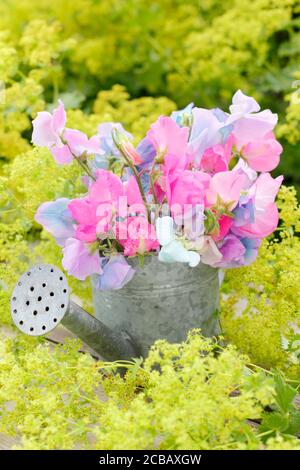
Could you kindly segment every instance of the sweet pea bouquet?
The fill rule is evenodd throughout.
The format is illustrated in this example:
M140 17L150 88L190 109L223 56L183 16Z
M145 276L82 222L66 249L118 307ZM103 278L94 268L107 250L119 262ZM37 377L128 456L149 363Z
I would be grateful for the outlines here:
M257 101L238 90L234 95L228 113L218 109L204 109L189 105L184 109L173 113L170 117L160 116L152 126L143 140L135 147L132 135L125 131L120 123L100 123L97 134L89 139L82 131L66 128L66 113L61 100L53 113L39 112L33 123L32 141L35 145L48 147L57 163L64 165L76 160L85 173L82 179L87 191L82 197L71 200L64 198L42 204L36 213L35 220L55 237L63 252L63 265L70 275L82 280L93 274L97 275L98 289L120 289L133 278L135 272L129 259L138 256L142 264L145 256L157 256L162 263L181 262L195 268L200 261L215 267L229 268L247 265L255 260L262 239L272 233L278 224L278 211L274 200L284 177L273 178L269 172L278 165L282 147L275 139L273 130L277 122L277 115L268 110L261 111Z

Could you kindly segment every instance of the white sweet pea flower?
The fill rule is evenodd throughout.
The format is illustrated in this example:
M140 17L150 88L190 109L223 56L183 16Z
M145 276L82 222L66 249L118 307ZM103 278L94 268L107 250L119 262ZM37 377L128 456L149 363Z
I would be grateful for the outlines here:
M158 255L159 261L166 263L180 262L184 263L188 263L190 267L194 267L198 265L200 261L200 255L196 252L187 250L180 241L176 240L175 237L174 222L171 216L165 216L157 219L156 222L156 230L157 238L161 246L161 249Z

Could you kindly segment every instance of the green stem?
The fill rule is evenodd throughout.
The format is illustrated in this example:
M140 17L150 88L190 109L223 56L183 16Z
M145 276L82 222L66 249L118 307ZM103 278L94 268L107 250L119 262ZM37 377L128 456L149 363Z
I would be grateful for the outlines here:
M142 185L138 172L136 168L129 158L127 156L123 150L121 146L115 139L113 135L113 139L116 146L123 156L127 164L133 172L134 175L137 183L144 203L147 211L148 222L150 223L151 222L150 213L149 211L147 199L144 191Z
M80 158L73 154L71 149L67 142L66 144L74 158L77 162L83 169L87 174L87 175L95 181L96 181L96 179L92 173L87 163L86 165Z
M156 195L154 186L153 173L156 164L155 161L155 157L153 163L150 173L150 183L153 196L154 203L157 204L158 204L158 201Z

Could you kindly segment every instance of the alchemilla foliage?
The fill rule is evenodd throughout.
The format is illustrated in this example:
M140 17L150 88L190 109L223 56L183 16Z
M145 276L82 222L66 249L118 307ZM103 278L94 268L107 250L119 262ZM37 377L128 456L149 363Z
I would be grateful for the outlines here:
M228 271L223 285L221 320L224 332L224 349L195 331L183 345L174 345L158 342L141 368L140 361L124 364L128 370L125 379L112 373L118 365L98 363L88 355L78 354L79 342L71 341L64 346L50 346L45 340L23 337L10 326L9 297L18 276L30 265L41 259L61 267L61 254L53 239L34 222L33 216L41 203L61 197L78 198L85 192L77 165L58 167L47 150L30 146L31 121L39 110L52 110L59 97L67 107L68 125L92 136L101 122L118 121L139 140L160 114L167 114L191 101L202 107L228 106L233 91L240 88L280 114L278 136L285 148L280 169L288 182L299 186L298 154L300 111L298 89L300 49L300 0L202 0L163 0L148 2L144 0L113 1L73 0L12 0L0 4L0 402L0 432L19 437L19 449L70 449L74 447L104 449L126 448L199 449L298 449L299 415L292 404L299 381L300 308L298 295L300 279L299 209L293 187L282 187L278 200L281 222L273 237L263 243L257 261L249 267ZM69 279L71 289L91 312L90 284ZM248 422L251 418L261 422L258 428Z
M0 395L1 414L0 431L20 437L20 446L29 449L68 449L76 447L99 449L225 449L300 448L297 439L291 435L278 432L270 426L263 430L255 428L246 420L263 418L265 406L276 406L276 381L259 371L251 371L247 366L248 359L238 353L232 345L222 350L213 340L206 340L196 330L190 334L187 343L170 345L160 340L152 349L142 369L139 361L125 364L127 371L124 379L112 373L117 364L96 363L90 356L77 354L78 343L74 342L51 350L45 343L38 344L27 338L7 339L1 342ZM287 389L283 388L284 401Z

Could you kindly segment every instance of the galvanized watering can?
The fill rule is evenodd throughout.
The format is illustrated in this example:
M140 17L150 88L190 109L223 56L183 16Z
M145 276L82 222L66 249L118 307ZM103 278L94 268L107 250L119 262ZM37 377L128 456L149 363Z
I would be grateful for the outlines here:
M185 340L187 332L193 328L201 328L204 336L213 336L220 333L218 318L216 314L219 304L219 289L218 270L200 263L195 269L181 263L163 264L154 256L145 259L145 264L143 268L139 266L138 260L132 259L128 261L136 270L136 274L130 282L120 290L100 291L93 286L94 316L90 315L70 299L69 287L65 276L59 269L50 265L35 266L22 275L15 287L11 299L11 310L14 323L24 333L34 336L43 335L54 329L60 322L68 329L75 334L105 359L110 360L128 359L146 355L151 345L158 339L165 339L171 342L180 342Z

